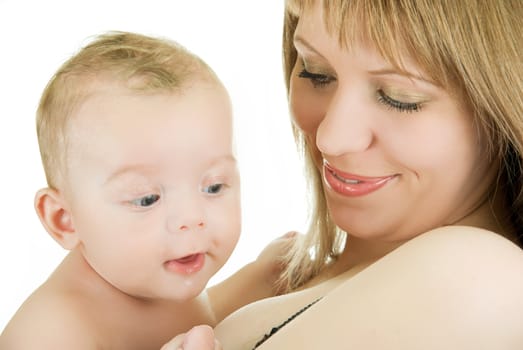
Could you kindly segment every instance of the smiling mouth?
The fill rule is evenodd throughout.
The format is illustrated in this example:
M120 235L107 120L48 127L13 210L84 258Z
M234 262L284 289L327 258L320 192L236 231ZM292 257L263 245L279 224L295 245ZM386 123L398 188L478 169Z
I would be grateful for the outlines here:
M324 164L323 179L328 188L329 188L335 192L344 196L351 197L363 196L374 192L380 189L390 181L398 176L397 174L381 177L365 177L342 172L331 166L328 162L324 160Z
M190 275L196 273L202 269L205 263L205 254L203 253L194 254L188 255L178 259L169 260L164 264L167 270L179 274L186 275Z
M194 254L178 259L176 259L176 263L177 262L181 264L186 264L194 262L198 257L198 254Z
M332 175L337 179L347 184L359 184L363 182L363 181L358 180L354 179L347 179L340 176L334 171L331 171Z

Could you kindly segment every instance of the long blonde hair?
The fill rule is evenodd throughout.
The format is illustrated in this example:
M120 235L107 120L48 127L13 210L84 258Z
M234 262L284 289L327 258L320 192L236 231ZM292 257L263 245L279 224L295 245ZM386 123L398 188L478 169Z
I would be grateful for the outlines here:
M509 210L510 219L517 232L520 246L523 246L523 217L522 166L521 157L523 153L523 40L522 22L523 14L523 1L518 0L338 0L286 0L283 39L283 54L286 85L289 90L291 72L297 59L297 54L293 44L293 36L301 14L305 11L310 11L316 1L322 1L325 25L329 34L338 39L341 47L347 47L362 40L368 40L373 43L382 56L397 68L402 69L401 57L413 58L420 67L435 83L460 97L473 110L477 127L486 138L490 159L500 165L500 172L494 186L502 187L507 196L505 204ZM304 136L298 128L294 127L295 138L304 156L312 200L310 227L305 239L289 253L286 269L282 277L282 289L287 291L295 289L319 273L343 248L343 233L336 227L329 214L326 204L320 175L312 160L310 151Z

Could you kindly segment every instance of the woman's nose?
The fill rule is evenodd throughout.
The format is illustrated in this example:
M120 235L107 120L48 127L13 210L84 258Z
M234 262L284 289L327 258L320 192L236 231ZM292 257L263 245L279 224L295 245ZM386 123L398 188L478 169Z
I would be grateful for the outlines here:
M351 92L349 89L341 90L339 87L337 92L330 101L326 109L324 117L318 127L316 135L316 144L321 153L333 156L339 156L345 153L351 153L362 152L368 149L373 141L373 131L371 125L371 118L369 118L369 111L365 104L365 97L361 92L355 91Z

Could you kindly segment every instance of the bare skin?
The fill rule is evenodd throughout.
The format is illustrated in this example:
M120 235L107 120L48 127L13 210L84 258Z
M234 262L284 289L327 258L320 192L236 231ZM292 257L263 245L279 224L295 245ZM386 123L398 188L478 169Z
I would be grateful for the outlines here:
M421 69L408 57L401 57L409 74L395 70L369 42L351 43L350 48L341 47L339 38L328 33L324 25L323 1L316 1L310 9L300 14L293 40L297 56L289 80L289 101L294 124L307 142L308 150L323 184L323 192L331 218L340 229L349 233L344 250L335 261L297 291L250 304L229 316L215 328L215 335L226 350L252 349L263 336L310 303L319 301L271 336L259 349L376 349L384 350L429 349L504 349L517 350L523 348L521 329L523 322L523 252L516 244L515 229L509 221L503 190L492 190L500 168L486 156L483 135L478 135L472 110L455 94L424 78Z
M304 349L333 348L395 349L490 349L494 348L519 349L523 344L519 328L523 321L523 304L518 297L523 290L521 271L523 267L523 255L518 247L500 236L487 231L469 227L456 226L443 228L421 235L365 268L358 266L330 279L320 276L298 292L264 300L244 307L219 324L215 329L217 337L226 349L249 349L269 330L312 301L322 297L319 302L284 327L259 348L261 349L299 348ZM328 320L328 326L317 323L318 318ZM470 247L463 253L463 245ZM511 286L509 290L498 286Z
M18 325L14 332L24 332L28 327L38 332L29 338L39 339L39 344L31 344L28 338L27 348L40 348L47 349L49 344L56 344L56 332L63 333L61 348L67 348L114 349L118 348L133 349L160 348L165 341L171 338L173 325L198 324L212 319L213 315L206 298L206 293L190 301L180 302L139 299L133 297L123 298L121 292L105 281L99 278L78 251L72 251L57 268L44 285L34 292L11 322L12 325ZM7 328L3 333L11 335L5 341L18 338ZM65 326L69 332L62 332ZM79 313L85 317L78 318ZM125 338L120 336L127 333ZM26 327L19 326L26 323ZM54 315L52 318L45 315Z

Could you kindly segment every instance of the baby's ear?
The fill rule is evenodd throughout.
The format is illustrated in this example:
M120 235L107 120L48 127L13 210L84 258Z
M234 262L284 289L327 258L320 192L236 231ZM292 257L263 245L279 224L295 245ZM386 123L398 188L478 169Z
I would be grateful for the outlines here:
M37 192L35 198L35 209L39 217L41 222L50 235L54 239L64 248L71 251L79 242L72 220L72 219L66 200L60 192L56 190L48 188L44 188Z

